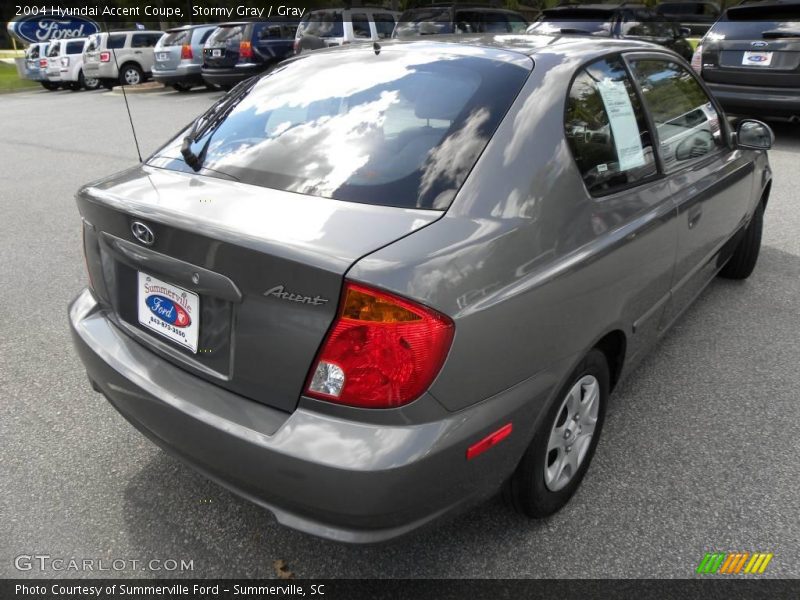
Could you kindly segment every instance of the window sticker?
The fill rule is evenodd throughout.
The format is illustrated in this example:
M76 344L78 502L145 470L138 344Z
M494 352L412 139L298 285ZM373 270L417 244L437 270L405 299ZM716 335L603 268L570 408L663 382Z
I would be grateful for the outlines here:
M597 85L607 112L612 132L615 139L620 172L643 166L646 163L635 113L626 87L624 82L616 81L607 78L598 82Z

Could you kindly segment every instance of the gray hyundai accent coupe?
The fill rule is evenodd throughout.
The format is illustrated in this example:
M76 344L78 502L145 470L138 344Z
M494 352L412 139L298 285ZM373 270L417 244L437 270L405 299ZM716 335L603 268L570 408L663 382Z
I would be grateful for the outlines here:
M71 305L69 315L75 342L93 387L142 433L213 480L270 510L284 525L338 541L371 542L392 538L500 490L520 512L541 518L563 507L581 482L598 442L609 394L716 274L743 280L755 267L772 177L766 154L773 133L758 121L744 120L735 129L684 60L660 47L636 42L539 36L461 37L456 42L437 39L345 48L302 55L260 78L243 82L141 165L84 187L77 195L90 285Z

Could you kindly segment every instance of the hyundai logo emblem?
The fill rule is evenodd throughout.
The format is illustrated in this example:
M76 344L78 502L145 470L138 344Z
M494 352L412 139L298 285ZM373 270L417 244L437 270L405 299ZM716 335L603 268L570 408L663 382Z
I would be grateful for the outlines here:
M138 221L134 221L131 225L131 230L133 235L138 241L147 246L151 246L155 240L154 232L146 225Z
M761 41L751 42L751 46L757 48L763 48L768 46L769 44L766 42Z

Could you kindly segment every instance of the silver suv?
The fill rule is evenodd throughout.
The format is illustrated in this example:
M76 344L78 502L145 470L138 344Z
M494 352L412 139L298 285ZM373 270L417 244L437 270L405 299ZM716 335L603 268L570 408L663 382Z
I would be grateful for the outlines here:
M110 89L116 84L130 85L138 85L151 76L154 62L154 48L164 32L151 30L138 30L136 31L122 31L98 33L91 36L83 56L85 77L98 79L103 87Z
M187 91L196 85L204 85L201 71L203 64L203 45L216 28L215 24L208 25L187 25L168 30L161 38L155 48L155 62L153 68L153 79L180 92Z

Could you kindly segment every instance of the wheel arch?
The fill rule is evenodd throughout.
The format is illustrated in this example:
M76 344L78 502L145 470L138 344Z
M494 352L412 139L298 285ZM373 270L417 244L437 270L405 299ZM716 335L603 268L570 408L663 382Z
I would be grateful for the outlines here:
M626 355L627 345L627 338L624 332L618 328L609 332L597 341L593 347L598 349L605 355L609 366L610 384L610 391L614 389L620 378L623 368Z

